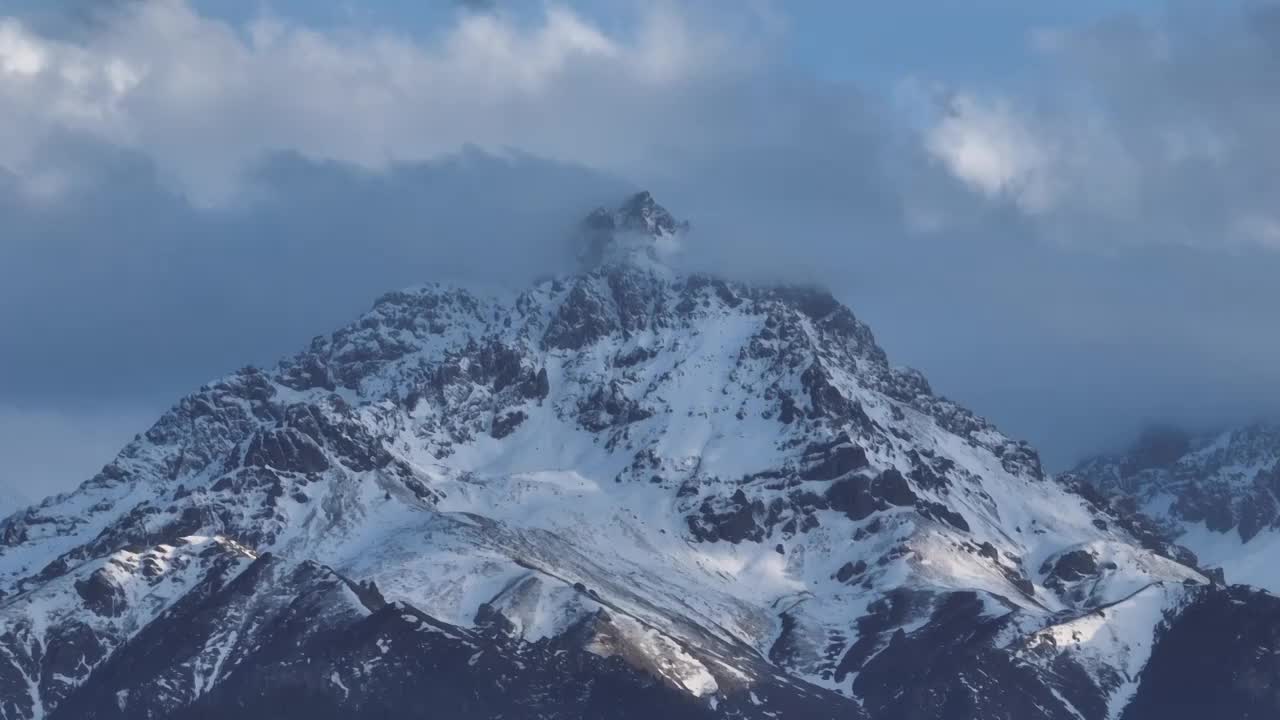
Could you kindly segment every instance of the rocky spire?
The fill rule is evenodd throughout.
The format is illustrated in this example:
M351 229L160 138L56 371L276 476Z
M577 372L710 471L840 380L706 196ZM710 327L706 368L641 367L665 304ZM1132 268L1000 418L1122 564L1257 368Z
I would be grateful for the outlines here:
M578 256L583 267L588 269L602 265L622 262L661 263L663 259L679 250L680 240L689 227L687 222L677 221L671 213L656 202L648 191L641 191L631 196L615 209L600 207L590 213L583 221L582 232L583 236Z

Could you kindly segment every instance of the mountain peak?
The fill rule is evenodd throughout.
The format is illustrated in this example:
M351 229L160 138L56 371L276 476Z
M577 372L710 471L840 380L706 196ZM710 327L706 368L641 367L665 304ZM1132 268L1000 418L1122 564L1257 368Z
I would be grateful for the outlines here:
M426 700L442 716L467 720L497 717L706 719L1031 717L1056 720L1124 719L1174 720L1159 704L1171 685L1215 699L1241 677L1254 689L1280 686L1280 667L1266 663L1280 627L1280 599L1208 579L1154 529L1067 483L1046 482L1034 451L957 404L933 394L922 375L891 367L869 329L827 292L670 273L661 263L686 230L646 192L584 223L598 269L512 293L483 294L437 285L385 295L363 316L273 367L241 370L184 398L79 489L0 520L0 716L26 720L227 717L380 719L420 714ZM1235 476L1256 443L1233 450L1200 450L1235 482L1248 482L1261 509L1280 465L1252 459L1263 475ZM1280 717L1268 694L1247 717ZM1152 443L1161 462L1179 450Z
M639 262L643 264L663 264L663 260L679 251L682 237L689 227L687 222L677 221L669 211L658 203L649 191L640 191L627 198L615 209L600 207L592 211L583 221L583 239L578 258L585 269L608 264Z

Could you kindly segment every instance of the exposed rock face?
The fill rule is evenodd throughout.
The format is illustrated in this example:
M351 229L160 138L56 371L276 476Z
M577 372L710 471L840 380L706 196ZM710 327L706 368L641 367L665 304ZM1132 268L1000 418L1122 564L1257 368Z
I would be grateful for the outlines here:
M74 584L76 590L83 600L86 608L100 615L111 616L121 615L127 608L127 601L123 589L114 583L105 569L101 569L91 574L87 579L78 581Z
M807 288L759 287L676 273L660 262L687 230L644 193L589 218L585 270L502 298L435 286L385 294L366 315L269 370L245 369L187 396L83 487L0 522L0 718L490 718L1114 718L1131 703L1136 720L1155 719L1144 697L1147 657L1166 658L1171 679L1196 627L1214 620L1270 636L1280 617L1266 601L1217 602L1219 588L1107 503L1045 478L1034 451L933 391L918 373L892 367L865 325L827 293ZM1236 647L1210 646L1209 656L1269 682L1269 664L1252 665ZM1248 712L1276 709L1263 693L1228 685Z
M579 257L584 269L589 271L606 264L634 260L638 256L647 260L656 261L666 245L688 229L688 223L679 222L645 190L626 199L618 209L599 208L590 213L583 223L583 240Z
M1092 554L1083 550L1074 550L1063 554L1050 566L1049 577L1064 581L1074 581L1094 575L1099 568Z
M1209 717L1249 718L1274 716L1280 700L1280 630L1275 619L1280 615L1280 598L1242 586L1199 591L1175 623L1159 632L1136 696L1123 712L1122 720L1190 720Z

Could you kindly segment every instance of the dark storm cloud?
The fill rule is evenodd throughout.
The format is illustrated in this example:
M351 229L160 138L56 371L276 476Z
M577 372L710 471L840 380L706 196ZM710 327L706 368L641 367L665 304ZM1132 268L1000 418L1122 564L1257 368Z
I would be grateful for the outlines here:
M473 149L439 160L372 173L289 155L274 156L252 174L250 201L218 209L196 208L160 181L146 160L134 154L84 148L81 160L96 151L95 183L50 205L23 197L12 182L0 198L6 221L0 251L0 347L5 347L0 396L21 404L92 405L138 398L169 399L203 381L250 362L265 363L359 313L386 290L427 281L517 284L564 266L567 231L590 203L618 198L628 187L600 174L521 156L498 158Z
M0 235L0 454L6 459L0 481L34 498L65 489L87 477L180 396L245 364L268 364L355 317L387 290L430 281L517 286L568 264L568 231L592 202L611 202L631 188L603 174L515 154L498 157L472 149L441 159L374 173L332 163L318 163L293 155L277 155L259 165L250 181L252 201L215 209L195 207L158 178L150 162L136 154L64 138L57 147L74 156L82 186L53 202L28 196L13 176L0 180L0 212L6 220Z

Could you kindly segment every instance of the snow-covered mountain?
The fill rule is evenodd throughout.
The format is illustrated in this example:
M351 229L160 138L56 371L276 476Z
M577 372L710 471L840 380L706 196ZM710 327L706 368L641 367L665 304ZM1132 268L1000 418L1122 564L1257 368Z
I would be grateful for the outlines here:
M1134 446L1124 453L1091 459L1077 467L1067 478L1086 483L1121 508L1150 518L1166 535L1194 553L1202 567L1222 568L1227 582L1244 583L1280 593L1280 424L1260 423L1208 434L1191 434L1172 427L1154 427L1144 432Z
M502 296L436 285L387 294L362 318L266 371L247 368L187 396L78 491L47 500L0 525L0 718L767 718L1118 718L1263 717L1278 713L1280 600L1246 588L1217 586L1145 525L1044 475L1034 450L932 391L920 373L891 366L867 327L828 294L808 288L751 286L674 272L665 261L693 236L644 192L584 223L580 272Z

